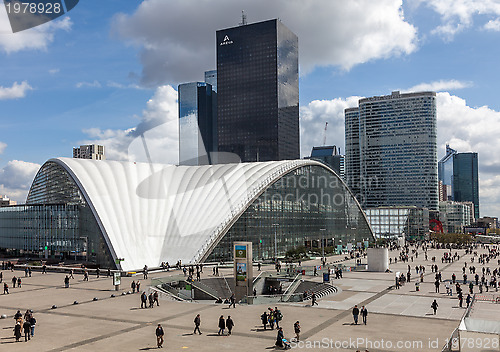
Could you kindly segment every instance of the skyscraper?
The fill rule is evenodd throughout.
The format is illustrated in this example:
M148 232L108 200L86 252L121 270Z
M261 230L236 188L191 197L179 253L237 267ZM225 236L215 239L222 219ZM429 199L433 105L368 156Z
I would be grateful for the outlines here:
M311 156L305 159L311 159L322 162L328 166L339 175L341 179L345 180L345 166L344 168L345 160L344 155L340 155L339 151L335 145L331 146L321 146L313 147L311 152Z
M178 87L179 117L179 165L204 165L213 164L212 156L217 146L216 129L216 115L217 95L213 90L211 85L204 82L181 83Z
M356 139L359 138L359 165L360 195L358 199L365 208L385 206L414 206L427 208L431 210L438 210L437 134L435 92L426 92L402 94L394 91L391 95L366 98L359 101L359 124L356 124L356 113L354 109L346 109L346 139L347 179L351 181L357 177L357 159Z
M359 134L359 108L347 108L345 111L345 172L346 182L349 188L357 199L360 200L360 194L361 190L360 179L361 174L360 167L360 157Z
M453 186L452 188L453 180L453 156L458 153L448 145L446 145L446 154L438 163L438 176L439 180L442 184L442 190L439 201L446 201L454 199L453 194Z
M453 156L453 190L454 200L458 202L464 202L471 201L474 205L474 216L477 220L479 217L479 198L478 175L478 153L458 153Z
M217 111L218 127L218 152L228 152L237 154L243 162L294 159L300 158L299 145L299 101L298 78L298 37L278 20L274 19L267 21L230 28L217 31L217 83L218 105Z

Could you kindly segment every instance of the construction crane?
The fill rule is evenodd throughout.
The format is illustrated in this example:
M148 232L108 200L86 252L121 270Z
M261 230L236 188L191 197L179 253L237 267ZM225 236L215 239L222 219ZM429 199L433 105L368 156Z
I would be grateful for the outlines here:
M323 138L323 144L321 145L325 146L326 145L327 131L328 122L325 123Z

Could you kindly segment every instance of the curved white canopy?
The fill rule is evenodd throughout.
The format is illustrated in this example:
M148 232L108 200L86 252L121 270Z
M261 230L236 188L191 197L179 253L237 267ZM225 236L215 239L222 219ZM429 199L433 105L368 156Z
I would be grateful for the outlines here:
M142 268L145 264L151 267L157 266L164 260L172 264L179 260L185 263L196 262L206 257L213 246L225 233L228 228L251 203L260 194L275 181L287 173L297 168L308 165L325 165L312 160L299 160L230 164L207 166L181 166L112 161L100 161L66 158L56 158L48 161L58 163L69 173L80 189L93 212L114 258L123 258L121 270L131 270Z

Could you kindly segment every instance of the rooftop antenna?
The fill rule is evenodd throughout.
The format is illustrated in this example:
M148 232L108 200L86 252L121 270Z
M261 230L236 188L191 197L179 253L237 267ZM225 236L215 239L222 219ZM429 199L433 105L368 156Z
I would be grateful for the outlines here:
M243 10L242 11L242 19L241 23L238 24L241 26L243 26L247 24L247 17Z
M328 122L326 122L325 125L324 129L323 142L323 146L326 146L327 130Z

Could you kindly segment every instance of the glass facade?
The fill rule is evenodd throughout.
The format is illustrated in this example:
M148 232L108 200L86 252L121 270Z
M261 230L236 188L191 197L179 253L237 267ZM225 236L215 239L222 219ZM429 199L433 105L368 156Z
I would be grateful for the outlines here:
M473 211L474 205L470 202L463 202L465 203L450 201L443 201L439 203L439 213L440 219L443 225L444 231L450 233L463 233L464 227L469 225L474 222Z
M84 198L78 187L64 168L54 162L47 162L41 168L35 178L28 195L26 205L4 208L0 208L0 247L37 253L47 247L49 256L56 256L73 258L76 254L80 256L85 256L85 260L99 264L105 267L115 268L113 259L94 215Z
M244 212L228 231L213 251L209 257L208 261L231 260L232 250L232 242L237 241L251 241L253 245L253 251L254 259L265 259L274 258L276 250L277 256L282 256L289 250L313 241L330 245L353 243L355 249L357 243L366 240L372 241L374 238L368 223L358 204L343 182L335 174L321 166L306 166L297 169L282 177L263 192Z
M298 75L298 37L277 19L267 21L217 31L217 78L218 100L217 114L218 124L218 151L237 154L243 162L299 159L299 98Z
M360 170L360 160L359 137L359 108L349 108L345 110L345 163L346 183L363 207L363 199L361 199L360 178L361 175Z
M454 200L458 202L472 202L474 205L474 216L477 220L479 217L479 197L478 174L478 153L458 153L453 156L453 188Z
M216 120L217 95L210 84L202 82L194 82L179 85L178 90L179 114L179 161L180 165L206 165L213 164L212 153L217 149L217 133Z
M393 91L392 95L360 99L359 104L359 155L360 203L366 208L385 206L415 206L438 211L437 131L435 92L427 92L402 94ZM356 179L357 167L351 165L357 161L356 142L356 119L354 110L346 111L346 153L348 172L348 181L350 185L354 183L354 190L357 191ZM353 152L352 157L347 154Z
M440 196L440 201L444 201L453 200L453 165L453 155L457 154L457 151L449 147L449 145L446 145L446 155L439 161L438 166L438 177L440 182L442 182L443 192L443 197Z
M376 208L370 208L366 209L366 215L376 238L395 238L399 237L414 238L423 238L429 231L429 212L427 208L407 207L380 207Z

